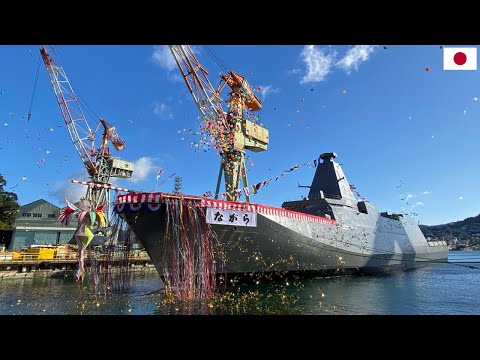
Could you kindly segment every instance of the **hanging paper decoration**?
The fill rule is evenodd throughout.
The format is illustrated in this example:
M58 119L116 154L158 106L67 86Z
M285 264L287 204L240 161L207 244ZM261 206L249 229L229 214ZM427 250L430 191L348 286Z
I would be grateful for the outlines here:
M178 300L198 300L214 296L216 284L216 273L223 274L225 267L225 256L216 234L206 221L206 215L204 209L199 206L196 200L176 198L165 198L165 223L164 240L165 244L164 261L165 267L164 271L166 294Z
M94 227L102 228L106 226L106 220L103 214L104 205L102 204L93 211L92 206L88 200L82 198L79 202L77 207L65 199L67 206L60 211L59 219L62 224L68 225L69 216L77 215L78 219L78 224L73 236L76 241L78 248L79 267L76 276L76 281L80 280L84 281L85 267L85 251L92 240L94 236L92 229Z
M73 214L80 211L76 206L72 204L66 199L63 199L66 201L67 205L66 207L60 210L59 220L61 224L68 226L69 217Z

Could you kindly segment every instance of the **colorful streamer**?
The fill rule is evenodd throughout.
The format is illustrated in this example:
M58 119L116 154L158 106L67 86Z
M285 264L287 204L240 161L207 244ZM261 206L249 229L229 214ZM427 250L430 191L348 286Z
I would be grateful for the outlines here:
M215 233L206 222L204 210L196 204L196 200L179 198L165 198L166 203L164 239L165 244L164 257L164 274L166 290L166 294L178 300L198 300L208 298L214 295L216 284L216 272L224 273L225 258ZM215 259L220 267L217 272Z

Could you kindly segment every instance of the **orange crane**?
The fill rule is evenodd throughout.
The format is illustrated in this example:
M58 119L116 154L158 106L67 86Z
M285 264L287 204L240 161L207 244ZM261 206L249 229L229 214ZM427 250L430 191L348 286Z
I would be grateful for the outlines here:
M230 70L226 66L222 66L225 74L220 75L220 82L217 88L213 87L208 78L208 73L201 65L189 45L169 45L172 54L198 109L202 114L205 125L204 129L209 132L215 148L220 151L221 161L215 194L217 200L222 176L224 175L225 192L229 201L237 201L241 190L239 186L241 177L243 184L243 188L247 201L250 202L245 160L245 150L256 152L267 150L269 140L268 129L248 119L246 114L248 109L252 114L261 109L262 105L251 87L243 76ZM221 94L226 85L230 88L227 111L223 110Z
M86 197L94 208L110 204L110 177L128 178L132 176L133 168L133 163L110 156L109 143L110 141L118 152L124 148L125 142L120 139L114 126L101 118L93 131L89 125L75 93L53 47L41 45L40 52L52 85L55 95L72 142L91 179L91 186L88 186ZM95 137L101 126L103 131L98 149L95 148ZM109 219L109 211L106 211L106 218Z

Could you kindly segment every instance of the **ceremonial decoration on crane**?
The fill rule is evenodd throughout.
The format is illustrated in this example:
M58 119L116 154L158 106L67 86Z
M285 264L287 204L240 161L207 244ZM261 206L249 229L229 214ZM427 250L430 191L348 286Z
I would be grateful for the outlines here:
M241 75L228 69L224 62L219 59L210 48L205 48L215 61L226 74L220 75L220 82L217 88L213 87L208 77L208 73L199 62L189 45L169 45L172 54L198 109L201 113L204 123L202 130L208 133L213 147L220 152L221 160L215 195L216 200L218 198L222 176L224 176L225 191L227 200L234 201L238 200L240 179L243 181L243 188L248 188L247 174L245 160L245 149L257 152L266 150L269 142L268 128L249 119L249 115L255 118L254 114L262 108L262 104L245 78ZM221 92L228 85L231 90L227 102L228 108L226 112L222 106ZM247 202L250 202L250 195L246 194Z
M60 222L65 225L68 225L69 217L73 215L76 215L78 219L78 225L73 237L76 241L78 248L79 267L76 276L76 280L84 280L85 268L85 251L92 240L94 236L92 228L96 226L101 228L105 227L106 223L105 218L103 213L104 205L100 205L98 208L93 209L89 201L82 198L78 204L78 207L72 204L66 199L65 200L68 206L61 210L59 218Z
M95 128L91 128L76 94L63 68L53 47L40 45L40 53L46 69L66 126L75 149L86 169L91 182L71 181L75 183L87 185L86 197L82 199L77 207L67 201L67 207L62 209L59 220L66 225L70 216L74 215L78 216L78 225L73 237L77 243L79 258L79 267L76 278L83 283L85 272L85 254L88 246L94 237L93 227L98 229L105 228L103 233L107 250L100 262L93 256L91 266L96 291L99 284L99 274L103 271L102 277L104 286L108 291L112 289L112 273L110 264L117 255L112 250L118 242L120 228L115 223L110 230L110 190L129 190L112 186L109 181L111 177L128 178L132 176L134 164L114 157L110 154L109 143L118 151L124 149L125 141L120 138L115 127L102 118L98 118L88 106L90 113L99 120ZM119 288L125 288L124 268L128 269L128 261L115 261L116 265L122 275L122 284ZM103 129L99 147L94 146L96 134ZM129 247L127 245L121 257L128 258Z
M75 276L76 280L84 283L86 271L87 249L97 233L104 232L105 242L103 251L100 253L96 251L90 251L89 261L91 277L94 287L95 295L99 295L102 290L105 295L114 290L124 290L128 289L131 283L131 275L129 271L129 258L132 239L132 232L117 214L114 214L110 227L106 227L105 211L106 205L101 205L96 208L87 200L83 198L75 205L65 199L67 206L60 211L59 220L63 225L68 225L71 217L77 218L78 225L73 235L78 249L78 268ZM122 237L123 251L116 251L116 246L120 236Z
M104 185L109 185L110 177L128 178L132 176L133 168L133 163L115 158L111 154L109 148L109 141L114 147L118 152L124 148L125 141L120 139L114 126L100 117L96 126L93 130L89 124L75 92L63 68L53 47L41 45L40 52L48 74L59 106L73 144L93 183ZM106 186L88 186L86 198L95 208L103 204L110 204L110 189ZM95 137L101 126L103 128L103 132L99 147L95 148ZM105 211L106 219L108 224L110 211Z

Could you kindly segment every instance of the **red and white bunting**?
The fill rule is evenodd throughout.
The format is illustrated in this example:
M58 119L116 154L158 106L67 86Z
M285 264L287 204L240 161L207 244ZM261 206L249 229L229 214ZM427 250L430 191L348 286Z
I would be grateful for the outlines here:
M91 187L103 188L120 191L128 192L133 191L125 188L117 187L105 184L96 183L92 182L79 181L75 180L72 179L71 182L73 183L90 186Z
M245 202L234 202L216 199L212 199L194 196L180 196L176 194L162 193L136 193L134 194L130 194L118 195L116 199L116 204L139 204L143 203L152 204L160 204L164 202L164 199L173 198L198 201L198 206L202 207L229 210L253 212L268 216L272 216L282 218L287 218L307 222L320 223L332 225L336 224L335 220L313 215L306 214L294 211L257 204L253 204Z

